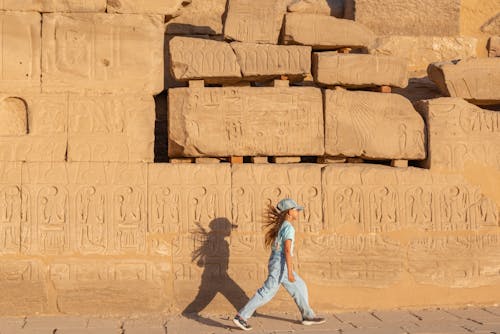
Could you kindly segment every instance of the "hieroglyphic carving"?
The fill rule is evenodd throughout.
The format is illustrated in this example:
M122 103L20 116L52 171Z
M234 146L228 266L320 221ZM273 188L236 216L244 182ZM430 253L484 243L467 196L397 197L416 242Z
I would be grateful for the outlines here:
M21 214L21 248L24 254L65 254L77 252L83 254L117 254L144 253L146 249L146 226L147 222L146 203L146 166L142 164L94 163L28 163L23 166L22 194L21 201L28 206Z
M68 109L67 96L63 95L31 94L16 94L12 97L0 96L0 114L8 113L15 110L17 115L14 120L7 115L7 119L1 116L0 120L11 121L0 123L0 161L65 161L67 142L67 116Z
M488 56L491 57L500 57L500 36L494 36L490 38L488 42Z
M326 282L330 285L376 287L384 287L394 283L399 277L403 270L405 260L401 246L398 242L387 240L377 235L363 236L346 236L331 234L330 235L310 236L303 241L298 252L301 261L299 267L304 276L313 282Z
M234 42L230 44L236 55L243 77L247 79L255 79L275 77L282 75L301 78L311 73L311 47L307 46L296 46L268 45L249 43L244 43Z
M224 34L226 38L238 41L253 43L277 44L280 31L282 26L283 18L286 12L287 4L287 0L277 0L273 1L261 0L228 0L228 7L227 16L224 27Z
M106 0L72 0L68 1L52 0L25 0L21 1L15 0L2 0L0 3L0 9L4 10L21 11L55 12L104 12L106 9Z
M22 215L21 190L21 163L8 163L2 162L0 165L0 254L16 254L20 252L21 226Z
M177 88L169 90L169 157L231 156L260 155L286 156L298 156L306 154L322 155L324 142L321 92L318 88L304 87L264 87L260 88L250 87L230 87L226 88ZM300 133L300 136L290 136L290 133Z
M467 162L471 162L494 167L500 170L500 112L484 110L459 98L440 98L438 99L428 100L417 103L417 108L426 121L428 129L428 137L429 157L424 164L432 169L443 169L459 171L463 171Z
M219 83L233 81L237 81L241 76L241 70L231 46L227 43L222 41L217 41L201 38L197 38L176 36L171 39L169 43L170 61L170 70L176 80L184 81L196 79L202 79L209 83Z
M100 161L153 162L154 144L155 108L153 97L137 96L115 96L111 97L103 96L84 96L70 95L69 104L68 161Z
M356 22L323 15L294 13L286 13L283 31L282 40L283 44L288 44L311 45L313 50L327 50L338 49L344 47L361 47L368 48L372 46L375 41L375 36L373 32L364 26Z
M429 66L427 71L430 79L434 81L444 96L457 97L463 98L477 104L496 104L500 103L500 93L498 89L500 85L500 62L495 58L489 58L479 59L471 58L462 60L433 63Z
M3 92L16 92L31 93L40 92L40 87L41 83L40 78L41 71L40 67L41 51L41 14L33 12L25 12L27 13L2 11L0 14L0 39L1 43L0 54L0 90Z
M108 13L129 13L136 14L140 13L155 14L159 14L171 16L176 16L180 14L181 8L192 1L190 0L152 0L121 0L117 1L108 1L107 10Z
M397 94L387 94L368 92L337 90L325 90L325 153L332 156L341 155L351 157L358 156L379 159L424 159L426 154L424 139L424 133L425 125L422 118L413 107L409 100Z
M73 14L44 14L43 35L43 49L44 61L42 65L44 92L64 91L121 92L138 92L156 94L163 90L163 48L164 34L163 15L95 14ZM148 52L137 52L137 50L148 50Z
M297 231L304 232L318 232L324 229L321 201L321 165L301 165L297 166L275 165L268 166L250 165L232 165L232 187L233 191L232 202L234 223L238 225L237 231L248 233L261 233L263 217L268 205L275 206L280 199L288 197L293 198L306 208L301 213L297 227ZM247 254L253 254L253 250Z
M155 164L149 166L149 184L148 189L149 207L148 230L151 240L150 251L157 254L173 256L180 261L184 260L189 262L192 253L196 248L196 239L214 231L218 233L227 233L230 225L229 221L230 213L230 171L229 166L212 165L189 165ZM228 220L226 224L222 219Z
M313 72L316 82L325 85L336 85L352 87L361 87L380 86L384 85L405 88L408 84L407 64L404 59L388 56L379 56L364 54L345 54L334 52L315 52L313 55Z
M415 240L410 243L408 254L410 272L417 282L423 284L430 284L456 288L465 287L469 288L497 284L500 279L498 273L500 269L500 263L498 259L500 255L500 238L498 234L490 234L459 237L431 237Z
M43 279L41 267L39 262L35 261L27 260L0 260L0 283L4 282L25 281L30 281L35 282Z
M354 230L358 232L375 233L406 230L435 231L474 231L482 229L489 230L498 228L500 224L498 207L492 199L485 196L478 188L474 187L458 176L448 178L430 173L429 171L412 168L405 170L392 169L388 167L328 166L323 171L323 190L325 219L328 229L337 232Z
M221 35L223 32L223 24L222 19L225 13L227 0L190 0L190 4L182 8L178 16L172 19L167 22L166 30L167 34L184 35Z

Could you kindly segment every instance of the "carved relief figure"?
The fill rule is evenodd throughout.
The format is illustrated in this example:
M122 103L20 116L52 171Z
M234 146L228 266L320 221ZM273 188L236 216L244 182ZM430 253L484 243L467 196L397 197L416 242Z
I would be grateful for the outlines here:
M450 231L462 229L471 229L468 209L469 203L469 197L467 191L457 186L452 186L445 189L442 194L441 205L441 214L442 230Z
M417 187L411 189L407 191L406 196L406 209L407 213L406 220L408 224L418 228L422 228L426 230L434 229L436 228L433 224L433 220L432 205L433 201L432 198L432 194L430 191L426 191L421 187Z
M39 191L37 199L37 207L38 229L40 248L41 252L50 252L61 253L69 247L68 242L69 227L68 214L68 195L65 189L54 186L46 186Z
M16 186L8 186L0 190L0 253L7 252L18 252L20 244L20 234L21 208L21 194L20 189Z
M301 190L301 194L299 197L300 201L309 209L301 211L301 223L302 231L307 232L316 232L321 230L323 226L322 227L321 209L322 211L321 202L321 195L318 187L311 186Z
M166 187L167 188L158 189L152 196L152 204L151 221L150 232L157 233L163 233L178 232L180 229L180 212L179 208L180 202L178 193L174 193L170 188Z
M107 247L107 227L105 219L105 213L106 207L105 194L101 191L92 186L88 186L79 190L76 196L76 215L78 230L78 246L80 250L86 252L99 253L105 251Z
M334 209L335 225L350 225L361 226L362 224L361 218L362 206L362 198L360 190L350 187L344 187L339 189L335 192L334 199L335 203L334 205Z
M145 229L143 219L143 195L140 190L129 187L124 187L116 192L114 198L115 228L116 247L120 250L134 250L138 251L143 249L145 240Z
M249 190L242 187L238 187L240 188L235 189L234 194L235 199L234 199L232 208L233 218L234 221L240 231L255 231L254 218L254 208L253 204L254 202L253 197Z
M372 191L370 195L371 219L370 232L380 232L393 231L399 229L399 224L397 214L397 194L392 190L384 186Z

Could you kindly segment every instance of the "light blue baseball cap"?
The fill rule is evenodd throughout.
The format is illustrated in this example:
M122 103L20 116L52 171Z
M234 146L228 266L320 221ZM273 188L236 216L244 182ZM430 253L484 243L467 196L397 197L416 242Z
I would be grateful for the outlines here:
M276 207L280 212L281 212L292 209L296 209L300 211L301 211L305 208L304 207L297 204L294 200L289 198L285 198L285 199L280 200Z

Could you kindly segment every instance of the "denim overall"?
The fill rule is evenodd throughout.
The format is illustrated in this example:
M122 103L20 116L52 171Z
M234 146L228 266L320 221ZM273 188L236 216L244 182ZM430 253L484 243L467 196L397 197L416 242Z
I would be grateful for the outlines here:
M292 235L294 234L293 227L289 222L285 221L280 229L275 245L280 245L277 247L273 247L269 260L268 269L269 273L267 278L262 287L258 289L256 293L238 313L244 320L248 320L252 316L256 309L262 306L271 300L275 296L281 284L293 298L301 313L303 319L313 319L315 315L308 302L308 291L305 283L294 271L295 282L291 283L288 279L288 274L283 245L285 240L280 240L281 233L284 228L292 229Z

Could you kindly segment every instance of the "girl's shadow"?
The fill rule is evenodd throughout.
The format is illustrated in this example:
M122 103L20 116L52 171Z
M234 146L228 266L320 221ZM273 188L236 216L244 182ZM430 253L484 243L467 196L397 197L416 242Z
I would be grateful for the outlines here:
M202 279L198 293L195 298L184 310L182 314L187 317L195 320L207 325L226 328L227 326L216 321L198 316L198 313L208 306L217 293L221 293L233 306L235 310L241 309L249 299L241 287L229 276L228 272L229 254L229 244L225 239L230 236L232 228L235 227L227 218L216 218L210 222L208 231L199 224L194 236L200 246L192 252L192 262L196 262L198 266L203 268Z

